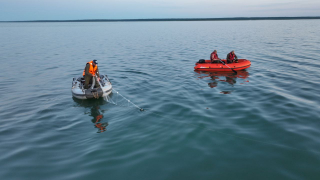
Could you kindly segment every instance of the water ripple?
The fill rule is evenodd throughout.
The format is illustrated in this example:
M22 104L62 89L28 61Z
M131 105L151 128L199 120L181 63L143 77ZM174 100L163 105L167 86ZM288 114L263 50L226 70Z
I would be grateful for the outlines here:
M68 23L8 23L0 24L3 34L0 38L0 52L4 61L10 61L13 67L1 66L0 84L1 100L1 116L0 134L2 141L0 151L1 179L94 179L197 179L261 179L263 173L265 179L316 179L320 176L318 171L320 142L319 138L320 96L318 92L320 63L316 58L319 52L318 20L302 21L280 21L216 21L194 22L152 22ZM82 74L85 63L93 59L98 59L100 73L108 75L115 90L111 96L116 104L110 103L102 99L94 100L78 100L73 98L70 90L72 79ZM239 58L249 59L252 63L252 67L237 73L219 73L197 72L192 68L198 59L208 58L213 49L217 49L220 58L224 58L231 50L235 50ZM116 91L146 110L141 112L119 96Z

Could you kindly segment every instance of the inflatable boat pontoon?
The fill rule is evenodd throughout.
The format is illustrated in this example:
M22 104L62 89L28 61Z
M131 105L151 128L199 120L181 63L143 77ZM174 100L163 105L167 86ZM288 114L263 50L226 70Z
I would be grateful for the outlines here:
M112 91L112 85L107 76L108 75L101 75L100 78L100 82L97 82L96 83L95 78L92 78L92 84L89 84L89 88L88 89L84 89L84 84L85 80L84 80L83 76L77 78L73 78L72 87L72 89L71 89L73 97L77 98L78 99L88 99L104 97L108 96ZM97 83L101 84L99 88L95 88L95 84Z
M249 60L245 59L240 59L239 58L238 63L231 63L227 64L225 59L222 60L218 63L211 63L211 61L210 60L206 60L200 59L195 65L194 69L198 71L237 71L245 69L250 67L251 66L251 62Z

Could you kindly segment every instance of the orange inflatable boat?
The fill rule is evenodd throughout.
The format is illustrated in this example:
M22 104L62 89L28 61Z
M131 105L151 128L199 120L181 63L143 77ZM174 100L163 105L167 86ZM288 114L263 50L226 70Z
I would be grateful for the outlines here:
M250 67L251 66L251 62L249 60L245 59L238 59L238 63L233 63L227 64L225 59L222 60L218 63L211 63L211 61L210 60L206 60L200 59L195 65L194 69L198 71L237 71L245 69Z

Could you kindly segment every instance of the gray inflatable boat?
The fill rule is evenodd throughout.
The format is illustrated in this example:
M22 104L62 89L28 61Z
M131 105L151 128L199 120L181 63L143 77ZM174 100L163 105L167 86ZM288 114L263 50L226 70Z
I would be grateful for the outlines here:
M95 78L92 78L92 84L89 84L90 87L88 89L84 89L84 83L85 81L83 77L73 78L72 85L72 89L71 89L73 97L77 98L78 99L90 99L104 97L108 96L112 91L112 85L110 81L107 76L108 75L100 75L100 81L98 82L95 81ZM100 87L98 88L95 87L96 82L97 83L99 83Z

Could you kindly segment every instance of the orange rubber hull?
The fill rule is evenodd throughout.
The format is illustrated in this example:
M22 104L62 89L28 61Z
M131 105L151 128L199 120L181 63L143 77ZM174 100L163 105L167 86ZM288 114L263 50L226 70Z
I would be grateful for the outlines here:
M226 60L222 60L225 64L221 63L211 63L211 61L209 60L205 60L205 63L196 63L194 69L198 71L232 71L232 69L236 71L237 71L249 68L251 66L251 62L249 60L245 59L238 59L238 63L234 63L226 64L226 62Z

